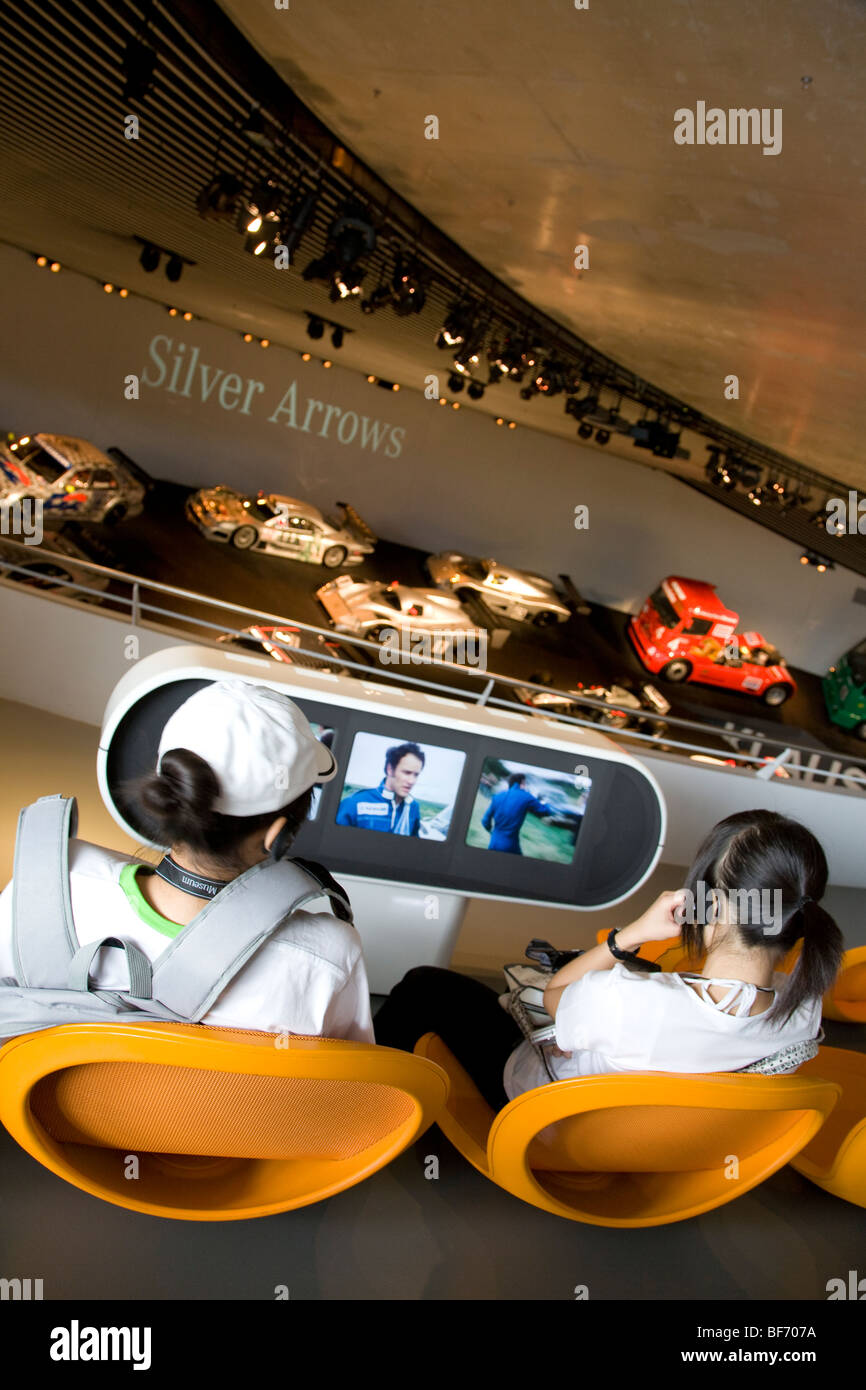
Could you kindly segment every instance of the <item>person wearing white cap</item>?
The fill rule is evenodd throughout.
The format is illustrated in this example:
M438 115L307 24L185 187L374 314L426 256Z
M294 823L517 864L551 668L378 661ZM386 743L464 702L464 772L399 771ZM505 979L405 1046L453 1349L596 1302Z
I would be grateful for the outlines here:
M309 811L314 788L334 777L338 767L329 748L317 740L303 712L286 696L269 687L232 678L207 685L187 699L168 720L161 735L155 770L128 788L145 814L152 841L171 847L157 866L75 839L70 846L70 888L74 922L80 945L111 935L132 941L153 961L222 887L263 859L284 856ZM296 910L220 995L201 1022L214 1025L373 1042L369 993L360 940L352 924L333 915L323 894L321 911ZM103 989L125 989L123 957L103 949L94 961L93 982ZM12 974L11 882L0 896L0 976Z

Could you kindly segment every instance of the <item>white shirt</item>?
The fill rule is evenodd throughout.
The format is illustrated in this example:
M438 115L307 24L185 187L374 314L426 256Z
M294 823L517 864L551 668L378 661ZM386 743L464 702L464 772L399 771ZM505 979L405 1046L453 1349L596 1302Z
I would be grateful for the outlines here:
M368 986L360 941L356 929L327 912L300 910L261 948L215 1001L201 1022L209 1025L374 1042ZM172 938L144 920L133 908L120 883L121 870L134 860L121 853L74 839L70 845L70 890L75 929L80 945L111 935L135 943L152 962L166 949ZM91 977L100 988L128 989L126 961L120 952L106 947L97 954ZM15 976L12 946L12 883L0 895L0 976Z
M622 1071L702 1073L735 1071L794 1043L815 1039L821 1027L821 998L809 1000L781 1027L767 1020L766 1013L747 1016L755 995L755 986L745 986L738 1003L742 1013L724 1012L702 997L678 973L636 973L619 962L608 971L592 971L565 987L556 1012L556 1046L571 1057L556 1056L550 1046L544 1051L554 1080ZM550 1081L542 1056L528 1040L517 1047L506 1063L503 1080L508 1099ZM789 977L777 973L772 984L778 992L786 987Z

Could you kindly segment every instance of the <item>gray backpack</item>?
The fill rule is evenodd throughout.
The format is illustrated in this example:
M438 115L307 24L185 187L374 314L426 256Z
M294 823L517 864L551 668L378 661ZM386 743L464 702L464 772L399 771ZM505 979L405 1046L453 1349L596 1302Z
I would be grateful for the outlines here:
M306 861L269 860L253 866L220 891L152 963L135 944L110 936L79 946L72 918L68 862L69 840L78 825L76 799L49 795L23 810L19 816L14 865L12 916L15 978L0 978L0 1040L63 1024L121 1021L125 1023L199 1022L242 968L300 906L322 896L329 898L337 916L351 923L349 901L325 869ZM129 991L98 990L90 984L90 969L101 947L114 947L125 952L129 973Z

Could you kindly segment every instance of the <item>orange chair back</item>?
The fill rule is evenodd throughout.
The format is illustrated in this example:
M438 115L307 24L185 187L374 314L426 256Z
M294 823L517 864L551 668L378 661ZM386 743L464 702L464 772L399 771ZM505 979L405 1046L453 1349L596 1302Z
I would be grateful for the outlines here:
M138 1025L110 1024L65 1026L17 1038L0 1050L0 1119L22 1146L50 1169L86 1191L131 1209L186 1219L241 1219L305 1205L351 1186L391 1160L432 1122L447 1097L447 1076L434 1064L395 1050L339 1040L301 1038L185 1024Z

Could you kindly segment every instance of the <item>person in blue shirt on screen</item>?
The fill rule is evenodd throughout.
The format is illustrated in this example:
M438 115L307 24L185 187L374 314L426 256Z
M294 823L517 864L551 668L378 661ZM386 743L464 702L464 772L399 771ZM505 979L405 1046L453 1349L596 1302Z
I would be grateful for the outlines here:
M531 812L540 816L557 816L557 810L543 802L524 788L525 773L512 773L508 779L508 788L493 797L481 823L483 828L491 832L488 848L515 854L522 854L519 835L526 816Z
M362 789L352 794L341 803L335 820L338 824L402 835L418 836L420 827L420 810L411 793L425 765L425 756L420 746L412 741L387 749L385 761L385 776L376 788Z

